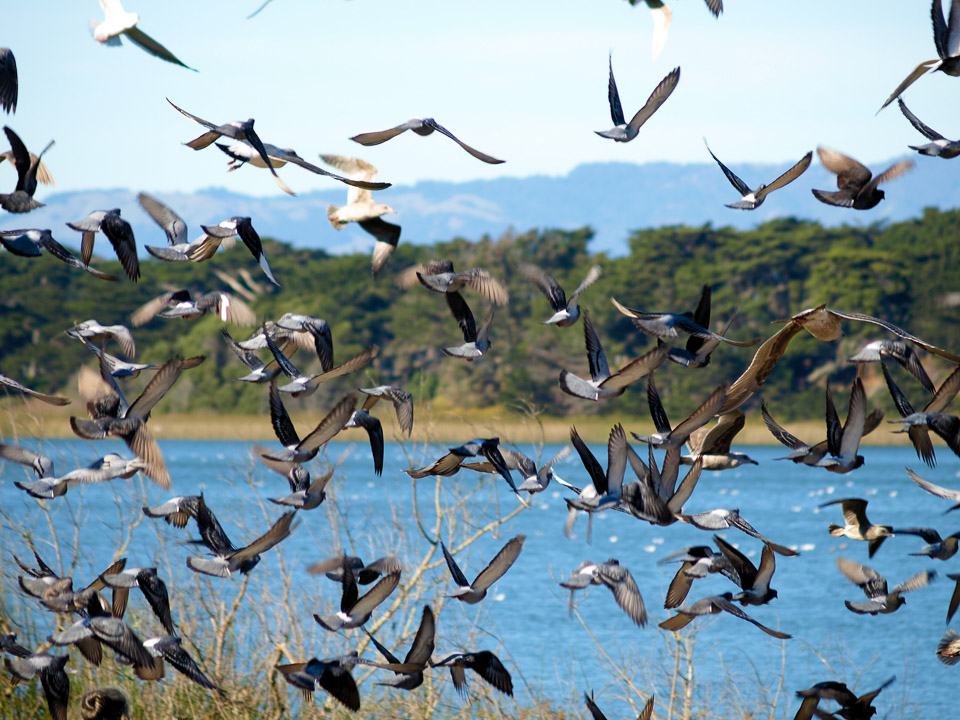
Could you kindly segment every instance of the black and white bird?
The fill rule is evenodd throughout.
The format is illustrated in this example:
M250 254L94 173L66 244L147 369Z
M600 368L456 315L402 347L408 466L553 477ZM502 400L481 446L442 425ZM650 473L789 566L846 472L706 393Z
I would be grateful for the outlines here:
M296 526L292 525L296 511L289 511L280 516L268 531L244 547L237 549L230 541L218 523L205 528L205 524L212 516L201 495L197 517L197 521L203 543L215 556L211 558L204 558L193 556L187 558L187 566L196 572L219 577L230 577L232 573L238 571L246 573L259 561L260 555L273 547L288 537Z
M812 151L808 152L803 158L768 185L760 183L754 191L750 187L717 158L707 144L708 152L718 165L730 183L742 196L741 200L725 206L732 209L753 210L762 204L768 194L784 187L798 178L806 171L812 161Z
M251 118L245 121L234 121L221 125L217 125L192 114L179 107L167 98L167 102L175 109L186 117L207 128L207 132L184 145L195 150L200 150L208 147L221 137L225 136L237 140L249 143L258 153L265 165L270 171L279 187L289 195L296 195L279 177L267 153L263 143L254 128L255 119Z
M28 682L35 677L39 677L42 688L52 720L67 720L70 688L69 677L64 668L69 659L69 655L53 655L44 652L21 657L4 657L4 666L17 680Z
M95 318L75 325L65 331L66 335L73 338L87 341L101 346L111 340L117 342L124 354L129 358L133 358L135 354L135 342L129 329L122 325L102 325Z
M916 378L927 391L933 394L936 390L917 355L907 343L901 340L883 339L870 342L855 354L849 357L850 362L859 364L866 363L881 362L888 358L894 360Z
M657 431L650 435L630 434L638 441L662 448L680 447L685 444L692 433L702 427L714 417L725 402L729 385L725 383L718 388L687 418L675 427L671 427L651 372L647 379L647 394L650 411Z
M391 670L396 676L393 680L377 683L405 690L412 690L423 684L424 678L423 673L430 661L435 645L436 621L432 610L428 604L423 610L420 624L410 648L402 661L368 632L368 636L385 659L385 663L364 660L360 662L376 667Z
M132 281L137 282L140 276L140 271L135 239L131 225L120 216L121 212L119 208L108 210L99 210L91 212L88 216L80 220L66 223L68 227L82 233L81 244L81 260L88 265L92 256L97 232L102 232L110 242L126 274Z
M50 255L72 267L84 270L99 279L107 281L117 281L117 276L99 270L86 264L79 258L71 253L53 238L52 232L48 229L22 229L18 230L0 230L0 243L5 249L13 254L24 257L38 257L43 254L40 250L44 250Z
M519 496L511 471L499 450L500 438L477 438L460 446L449 448L449 452L429 465L422 468L403 471L414 478L420 478L432 475L437 476L447 476L452 475L459 471L462 463L469 458L480 456L484 457L507 482L513 491Z
M898 97L897 101L901 111L915 129L927 138L931 142L918 146L907 146L922 155L950 159L957 157L960 153L960 141L949 140L942 135L925 124L907 108L902 99Z
M444 543L440 543L447 566L454 580L459 587L449 596L468 604L476 604L486 597L488 589L502 577L512 566L522 550L526 535L519 534L507 542L504 546L490 562L476 577L472 583L467 578Z
M356 653L351 656L321 659L313 658L306 662L278 665L277 669L282 675L287 683L300 690L305 700L309 700L318 685L327 692L336 700L350 710L355 712L360 709L360 698L358 688L350 672L357 663Z
M164 661L172 666L191 681L205 688L222 692L220 688L207 677L186 650L183 648L181 638L171 632L169 635L150 638L144 641L144 646L154 658L154 666L160 665L160 661ZM154 670L154 675L160 671Z
M269 399L271 414L271 423L277 437L284 446L283 450L258 453L262 459L283 462L305 463L314 458L322 447L340 432L353 414L357 399L355 393L350 393L340 400L337 404L317 425L311 432L302 438L298 434L283 404L275 381L271 381Z
M612 68L612 54L609 58L608 96L610 112L614 127L604 131L594 131L601 137L612 139L618 142L628 142L632 140L638 135L640 127L658 110L674 91L680 79L680 68L676 67L657 85L642 108L636 112L628 123L625 118Z
M398 567L383 575L370 590L360 597L352 564L349 557L343 557L341 565L342 594L339 612L325 615L314 614L315 621L327 630L334 631L359 627L367 622L376 608L396 589L400 579L402 570Z
M119 573L105 574L100 577L107 586L114 589L112 600L112 611L115 616L122 617L126 609L131 588L139 588L156 616L160 621L166 631L172 635L175 631L170 607L169 596L166 584L158 575L156 567L140 568L126 568Z
M901 432L906 431L918 455L929 467L935 467L936 463L935 451L929 435L930 428L940 435L939 428L948 444L956 437L956 433L950 433L952 422L939 417L960 391L960 368L956 369L944 380L920 413L916 412L908 399L894 381L885 364L882 363L883 374L894 403L906 426ZM954 446L960 447L960 443L954 442Z
M611 374L605 353L587 312L583 310L583 321L585 342L590 376L589 380L580 377L564 369L560 370L559 381L560 389L567 394L579 398L597 401L622 395L628 386L640 380L661 365L667 357L667 348L659 346L626 364L616 372Z
M430 662L431 667L448 667L451 675L455 690L462 695L466 695L467 689L466 670L472 670L491 686L509 696L513 697L513 685L511 676L503 664L495 654L490 651L479 651L470 653L455 653L435 662Z
M927 73L939 71L954 77L960 76L960 0L952 0L948 19L944 16L942 0L932 0L930 13L933 27L934 42L938 57L937 59L921 62L897 87L884 102L879 110L883 109L902 94L914 82Z
M599 278L601 273L601 268L598 264L591 266L583 280L569 298L554 277L536 265L526 263L520 265L519 269L525 279L536 287L545 295L553 310L553 315L541 324L548 325L555 325L562 328L571 326L576 323L580 316L579 296Z

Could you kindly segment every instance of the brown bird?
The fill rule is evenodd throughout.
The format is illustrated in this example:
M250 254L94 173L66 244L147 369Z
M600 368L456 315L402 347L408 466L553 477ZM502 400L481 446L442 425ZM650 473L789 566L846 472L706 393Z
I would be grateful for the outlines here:
M874 177L869 169L854 159L828 148L818 147L817 152L824 167L837 176L838 191L811 190L815 197L823 203L836 206L861 210L871 209L880 203L885 197L885 193L878 186L896 178L914 167L914 162L910 160L898 162L880 174Z
M893 527L886 525L874 525L866 518L866 511L867 501L859 498L847 498L825 502L818 507L823 507L840 504L845 522L844 527L831 523L828 528L830 535L836 537L843 537L868 542L868 556L872 558L886 538L894 535Z
M45 152L53 146L54 141L50 141L39 156L31 156L23 142L15 132L8 127L4 126L4 131L10 143L13 162L18 172L18 180L14 192L7 194L0 193L0 207L12 213L25 213L45 205L33 199L37 184L37 178L40 161Z

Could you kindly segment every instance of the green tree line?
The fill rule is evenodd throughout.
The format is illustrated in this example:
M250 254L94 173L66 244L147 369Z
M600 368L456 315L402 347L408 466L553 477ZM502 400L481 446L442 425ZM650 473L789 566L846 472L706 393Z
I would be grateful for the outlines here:
M325 318L332 328L337 363L374 342L382 348L378 359L361 375L325 385L313 397L295 402L300 409L326 407L350 386L392 382L410 389L417 402L472 408L532 403L552 416L592 413L647 414L643 385L610 402L593 404L563 395L556 384L560 368L588 376L582 324L562 330L540 324L552 313L545 298L521 278L519 263L533 262L550 272L570 292L594 262L603 266L603 276L582 296L613 369L655 346L655 340L638 332L610 303L611 295L630 307L656 311L693 311L704 283L713 286L712 328L717 331L733 318L727 334L736 339L767 338L779 328L771 322L821 303L886 319L933 343L957 350L960 345L960 309L955 302L960 286L960 211L926 210L921 218L895 224L832 228L788 218L772 221L747 232L728 228L674 226L633 231L627 256L612 258L588 251L592 231L540 229L471 241L461 238L425 245L402 243L379 280L371 279L369 254L332 255L265 240L263 246L282 289L268 283L243 245L222 251L211 262L170 264L144 258L140 284L127 282L117 261L95 260L93 264L124 279L116 283L103 282L47 257L30 259L0 254L0 371L42 390L75 393L78 366L94 357L62 332L73 323L95 318L104 324L129 323L130 312L167 289L232 290L226 279L250 295L250 304L263 321L293 311ZM161 362L172 353L207 355L208 361L185 376L159 410L266 413L265 388L233 381L246 372L219 336L220 319L208 316L194 322L157 318L134 331L140 362ZM439 348L462 343L461 334L442 297L418 287L403 292L394 285L392 274L431 258L450 258L458 269L484 267L509 287L510 303L496 312L490 352L472 365L444 356ZM824 379L849 384L856 370L845 362L866 341L885 336L879 328L845 322L843 339L823 344L805 333L794 339L763 392L779 419L811 419L821 416ZM708 367L693 371L670 363L657 371L657 382L669 411L687 412L722 381L734 379L746 368L755 349L720 345ZM478 294L463 291L479 325L489 306ZM304 371L317 371L317 360L301 352L293 359ZM935 381L950 370L924 358ZM252 329L227 326L234 338L245 339Z

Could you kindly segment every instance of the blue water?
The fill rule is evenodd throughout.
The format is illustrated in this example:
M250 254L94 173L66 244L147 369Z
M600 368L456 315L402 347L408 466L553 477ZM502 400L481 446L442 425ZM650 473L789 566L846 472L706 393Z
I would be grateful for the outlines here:
M828 536L827 524L842 521L839 506L817 509L820 502L847 497L865 497L871 521L900 527L929 525L945 536L959 529L960 517L943 513L951 504L919 490L908 478L904 464L937 484L960 488L960 460L938 447L939 467L930 471L909 448L863 448L866 466L846 476L774 460L783 448L746 448L761 465L717 473L704 472L685 512L737 506L745 518L772 540L801 550L799 558L778 558L773 584L780 594L770 605L746 610L762 623L794 635L783 644L729 615L698 621L694 652L698 699L705 703L726 693L728 673L740 679L746 703L758 701L758 688L767 686L771 703L782 671L785 680L776 715L792 716L797 707L792 692L822 680L840 679L865 692L895 674L899 681L879 697L880 717L889 711L943 718L951 714L958 669L944 666L934 657L954 584L944 573L960 571L958 558L943 562L908 556L925 545L918 536L891 537L870 561L866 544ZM594 519L591 545L586 542L586 518L578 519L573 540L564 537L564 489L554 484L494 535L486 534L457 558L471 580L509 537L524 532L528 539L516 564L477 607L446 601L438 614L437 654L473 649L493 649L512 672L519 702L534 696L560 701L591 687L611 717L629 712L614 696L635 693L613 686L623 672L643 692L656 688L663 698L673 662L668 652L673 637L655 626L669 615L661 603L677 565L656 566L657 559L691 544L710 544L710 534L683 524L657 528L612 510ZM436 520L437 481L428 477L413 484L400 468L424 464L446 452L444 447L387 443L384 477L375 477L366 442L329 444L325 458L340 465L328 489L328 503L300 516L300 526L251 573L249 604L281 592L280 557L299 611L295 628L267 617L260 643L284 641L307 656L345 652L353 641L326 633L313 622L312 613L338 610L339 586L305 572L306 565L346 549L367 559L393 553L410 565L431 547L418 527L432 535ZM175 485L171 493L140 479L70 489L66 497L47 502L49 522L39 503L13 487L24 471L8 462L0 468L0 545L8 590L15 588L12 556L31 557L18 527L28 532L48 562L55 558L48 542L53 525L68 563L74 557L73 526L79 524L79 557L75 576L85 581L108 564L128 525L137 520L142 503L157 504L174 495L203 493L238 547L264 531L280 512L264 498L286 494L286 481L250 460L250 443L166 441L160 443ZM439 505L451 509L439 533L456 544L477 529L516 508L516 500L503 481L465 471L440 481ZM630 623L604 587L592 589L575 604L585 624L568 614L568 594L556 584L584 560L602 561L614 557L631 570L643 594L652 622L643 630ZM894 614L874 617L852 614L842 603L864 597L834 566L839 553L879 570L893 586L926 567L941 575L929 587L906 595L907 604ZM146 518L132 533L127 566L158 565L171 586L192 589L197 579L185 566L185 557L197 551L180 543L194 534ZM62 473L112 449L128 455L121 445L64 440L42 443ZM424 603L454 588L443 564L424 573ZM695 582L687 601L737 588L720 575ZM575 453L556 467L562 478L584 485L587 477ZM733 529L721 533L758 563L761 544ZM230 603L240 581L212 579L199 585ZM379 631L390 640L408 619L405 615ZM551 457L560 446L545 446L543 456ZM414 630L421 611L410 610ZM606 456L605 447L592 448L599 458ZM16 593L7 602L26 603Z

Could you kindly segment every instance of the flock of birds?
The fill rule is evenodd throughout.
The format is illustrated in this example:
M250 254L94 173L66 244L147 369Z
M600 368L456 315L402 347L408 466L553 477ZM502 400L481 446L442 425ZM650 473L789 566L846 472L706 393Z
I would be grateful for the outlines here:
M570 329L582 318L589 379L562 368L557 381L562 392L588 401L608 400L644 380L655 433L630 437L647 448L645 462L619 423L610 430L605 469L573 427L569 436L590 480L582 489L559 477L553 467L572 452L569 446L542 464L487 437L469 440L422 468L405 470L411 477L450 476L463 469L499 475L525 506L554 480L568 489L566 531L569 536L579 515L587 515L587 539L594 516L612 509L659 527L681 522L712 533L715 546L690 546L662 560L681 563L663 604L677 613L659 626L675 632L702 615L727 613L780 640L792 636L762 623L742 608L762 608L779 596L771 586L778 556L791 559L799 553L764 536L733 507L692 514L683 512L703 470L721 471L756 462L730 446L745 422L744 410L801 330L824 342L839 339L843 322L864 322L893 336L871 342L849 360L858 367L842 424L828 384L826 394L826 439L810 444L785 431L761 402L761 414L773 437L791 449L785 460L844 475L862 467L861 438L881 425L883 412L869 412L861 370L877 363L919 459L934 468L936 461L931 432L960 456L960 418L945 412L960 388L960 367L935 385L914 348L959 366L960 358L880 318L818 306L793 315L758 347L743 374L717 388L681 423L671 424L654 381L655 371L669 361L693 371L706 366L719 346L753 347L763 338L737 340L711 330L711 291L705 286L694 311L651 312L612 302L640 332L657 339L656 347L611 373L598 333L579 300L602 277L599 265L588 268L582 282L569 296L548 270L528 263L518 268L524 279L547 298L551 314L542 324ZM412 433L414 410L412 394L394 384L350 391L305 435L294 426L284 403L371 365L379 353L376 344L336 365L331 327L324 319L291 312L265 322L240 299L219 289L197 296L184 289L165 292L129 314L134 328L159 318L192 319L212 311L225 323L255 327L249 338L237 341L224 329L221 337L249 372L237 380L266 385L271 423L281 447L254 447L255 456L288 481L290 494L271 499L282 511L262 536L239 548L225 533L204 495L177 496L141 512L181 529L193 521L208 554L184 560L192 571L222 578L250 572L297 528L297 515L322 505L334 468L314 478L308 465L340 432L359 427L368 434L374 473L383 472L384 436L380 420L371 412L381 398L392 403L402 433ZM53 719L66 720L71 686L64 667L71 657L52 648L75 646L85 660L99 666L105 645L142 680L161 680L166 663L210 692L225 692L194 662L181 642L165 582L154 567L128 568L122 557L82 588L72 577L60 577L35 551L33 563L17 558L20 590L46 610L76 619L38 651L26 649L11 635L0 635L5 668L17 682L39 678ZM134 336L126 326L88 321L64 330L97 358L97 370L83 366L79 382L88 417L70 417L72 431L85 440L122 439L134 457L109 453L86 467L58 474L51 459L24 446L1 444L0 458L28 467L35 477L15 484L38 500L54 500L78 484L129 478L139 471L168 490L173 482L149 423L152 410L183 374L206 358L173 356L161 365L136 364ZM372 275L381 273L400 237L400 228L381 219L393 209L372 199L390 184L375 181L376 168L359 158L321 156L341 176L304 161L296 152L261 141L252 119L216 124L169 104L206 131L186 145L196 151L217 144L234 170L246 164L267 169L284 192L293 193L276 171L288 162L349 185L348 203L328 210L336 229L355 221L376 238ZM370 635L381 660L352 653L278 666L285 680L308 696L320 687L352 711L361 705L352 670L359 663L392 672L382 684L409 691L419 687L430 668L449 667L455 689L465 692L468 668L500 692L513 695L512 676L496 655L488 650L461 652L434 659L436 618L429 604L403 661ZM442 348L449 357L473 363L489 351L495 310L510 301L506 288L483 267L457 271L451 260L429 260L397 274L397 285L442 294L463 336L464 344ZM16 255L36 257L43 251L106 282L119 279L90 265L98 232L108 239L130 281L142 278L136 241L119 208L95 211L67 226L81 234L79 257L62 246L48 229L0 230L2 246ZM342 555L308 567L341 585L339 611L313 615L319 626L336 633L362 627L401 583L403 564L388 555L372 562ZM194 242L178 213L144 192L137 199L167 237L167 245L143 247L157 260L176 263L211 260L221 245L240 238L270 281L279 287L250 217L233 217L205 227ZM949 159L960 154L960 144L946 140L914 117L899 95L926 71L960 75L960 0L953 0L948 19L936 0L931 8L938 60L920 64L892 95L910 122L932 142L915 150ZM844 525L830 524L830 535L867 542L871 558L888 536L917 535L928 544L916 555L945 561L957 553L960 532L944 538L931 527L896 528L870 523L862 497L827 502L841 506ZM838 191L812 190L821 202L862 210L876 206L885 196L879 186L913 167L902 161L878 175L840 152L818 147L821 163L837 175ZM904 594L926 587L937 573L923 570L890 589L881 573L848 557L837 557L837 569L867 597L844 603L851 612L874 615L896 612L905 602ZM640 586L625 564L584 561L560 586L575 591L602 584L633 623L643 628L649 621ZM801 702L796 718L871 718L879 689L859 696L832 679L798 692ZM452 581L450 597L476 605L517 560L527 539L521 533L507 542L471 583L442 538L438 538ZM13 129L4 127L18 179L14 192L0 195L0 206L10 213L26 213L42 205L34 197L38 182L53 181L41 159L54 143L33 156ZM613 128L596 134L620 142L631 142L679 84L680 67L670 71L628 123L622 107L610 57L608 96ZM106 19L90 25L98 43L119 44L121 35L167 62L188 66L137 27L138 16L124 11L118 0L100 0ZM375 146L406 132L444 135L482 163L504 162L465 143L430 117L353 137L361 146ZM752 211L772 192L797 179L811 164L811 152L778 178L753 190L708 150L742 198L728 207ZM127 698L113 687L89 691L80 703L83 718L123 717L129 711ZM139 588L163 632L144 640L123 620L131 588ZM0 48L0 108L15 113L18 83L13 52ZM694 582L711 574L722 574L738 588L685 603ZM901 365L929 397L918 412L891 376L890 363ZM740 530L760 546L759 567L717 531ZM1 374L3 388L50 403L69 404L71 398L40 392ZM960 635L949 629L935 650L942 663L960 663ZM658 0L644 0L656 18L655 54L665 39L671 11ZM917 486L960 505L960 492L926 481L907 469ZM120 385L146 371L154 375L131 403ZM469 289L490 304L479 327L463 293ZM298 350L316 356L320 372L306 373L292 363ZM960 574L947 574L956 584L946 612L948 625L960 603ZM590 693L584 699L594 719L604 717ZM655 700L650 695L639 718L650 718ZM719 0L706 0L715 15L723 9ZM831 713L817 707L822 701L837 705Z

